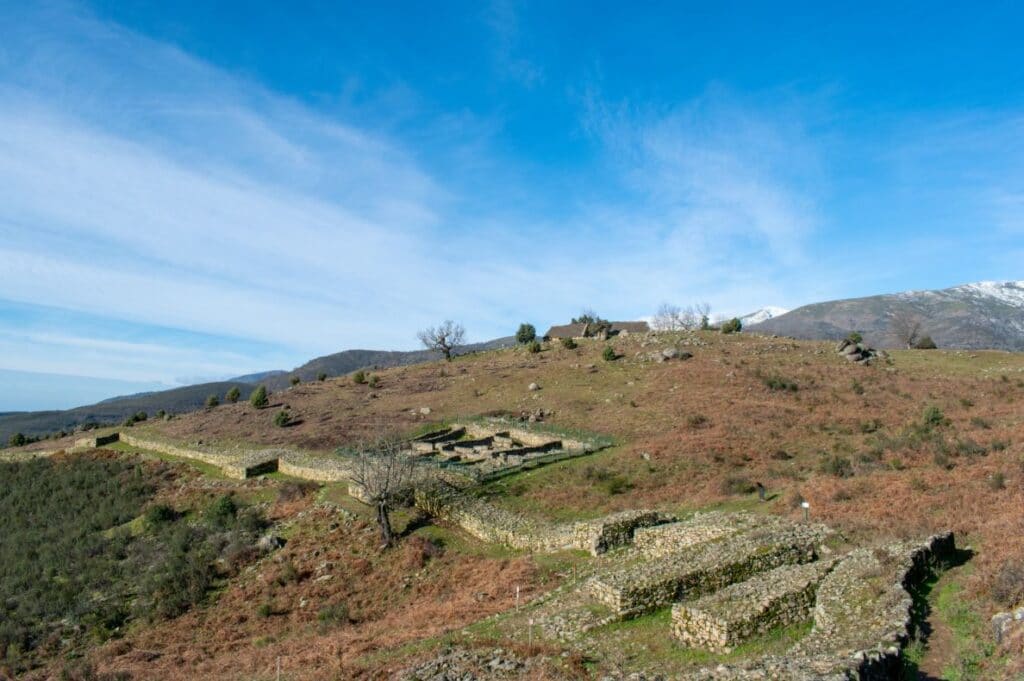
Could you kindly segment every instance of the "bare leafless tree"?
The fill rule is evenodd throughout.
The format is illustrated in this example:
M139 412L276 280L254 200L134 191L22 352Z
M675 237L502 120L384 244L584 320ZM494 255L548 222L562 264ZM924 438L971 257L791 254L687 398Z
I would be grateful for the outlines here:
M701 302L693 306L694 316L698 321L699 328L706 329L710 327L710 321L711 307L709 303L705 302Z
M394 543L394 535L390 521L390 512L396 504L412 495L415 484L422 478L422 468L414 457L404 449L400 440L391 436L356 445L348 453L351 460L350 480L358 487L362 499L375 507L383 545L388 548Z
M655 314L652 320L652 328L656 331L677 331L684 328L683 310L678 306L667 303L662 303Z
M464 343L465 331L463 326L451 320L446 320L437 327L431 327L418 333L418 338L427 349L440 351L446 360L450 361L454 350Z
M889 318L889 329L899 342L905 345L908 349L913 347L919 341L923 322L919 316L909 310L903 309L890 313Z

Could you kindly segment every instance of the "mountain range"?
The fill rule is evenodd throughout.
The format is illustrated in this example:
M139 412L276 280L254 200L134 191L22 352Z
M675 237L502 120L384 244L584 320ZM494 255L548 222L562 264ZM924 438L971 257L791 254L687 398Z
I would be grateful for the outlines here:
M63 430L68 431L87 423L118 423L139 412L145 412L151 416L162 410L170 414L190 411L203 407L209 395L216 395L222 400L231 387L238 387L244 398L260 383L272 391L288 387L294 376L305 382L316 380L321 373L329 377L341 376L357 370L401 366L429 361L439 356L431 350L403 351L355 350L344 351L316 358L290 371L272 370L239 376L225 381L205 383L164 390L110 398L94 404L66 410L0 413L0 446L5 445L12 434L20 433L30 437L42 436ZM457 349L456 354L463 354L512 346L515 341L511 336L480 343L468 344Z
M915 291L814 303L756 323L744 324L744 330L766 334L774 334L803 339L839 339L854 331L860 332L868 344L882 348L894 348L906 345L898 329L901 321L909 321L919 326L919 336L930 336L940 348L1024 350L1024 281L971 283L940 290Z

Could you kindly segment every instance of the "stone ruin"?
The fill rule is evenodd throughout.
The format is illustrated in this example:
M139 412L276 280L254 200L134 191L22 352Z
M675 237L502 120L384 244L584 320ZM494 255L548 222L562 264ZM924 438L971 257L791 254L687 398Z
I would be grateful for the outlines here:
M956 551L952 533L939 534L920 542L902 542L868 548L844 548L834 531L823 525L748 513L710 512L685 520L634 527L631 542L604 556L592 574L538 598L527 614L538 623L545 636L585 652L605 625L669 608L671 617L664 634L681 646L724 655L746 642L782 627L810 621L811 631L783 653L687 672L684 678L714 680L737 679L896 679L901 665L902 649L912 634L910 590L932 563L948 558Z
M478 480L510 473L525 466L534 465L591 453L597 449L593 445L575 440L555 437L519 428L508 428L501 425L456 424L416 437L409 442L410 454L425 462L440 465Z

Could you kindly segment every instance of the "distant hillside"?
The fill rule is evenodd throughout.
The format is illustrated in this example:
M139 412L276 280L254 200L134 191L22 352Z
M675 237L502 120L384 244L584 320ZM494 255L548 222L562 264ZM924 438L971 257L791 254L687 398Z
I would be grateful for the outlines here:
M20 412L0 415L0 443L6 444L11 434L20 432L28 436L39 436L62 430L71 430L80 425L91 422L101 423L120 422L127 417L143 410L151 417L159 410L176 413L190 411L202 407L209 395L216 394L221 400L231 387L238 387L244 397L253 389L252 385L239 382L216 382L178 388L162 391L118 398L91 405L60 411Z
M274 377L287 374L288 372L281 370L269 370L271 371L266 371L239 376L227 380L232 381L236 381L251 384L257 384L268 380Z
M160 410L173 413L192 411L201 408L210 394L216 394L222 400L225 393L232 387L239 387L244 400L255 386L262 383L272 390L279 390L288 387L293 376L297 376L304 382L315 381L321 372L331 377L344 375L363 368L404 366L438 359L438 354L430 351L394 351L348 350L314 359L289 372L278 370L250 374L227 381L194 385L162 391L110 398L95 404L62 411L24 412L0 414L0 446L6 443L11 434L20 432L28 436L40 436L62 430L71 430L80 425L91 422L106 423L123 421L126 417L144 410L150 417ZM512 336L460 347L456 354L464 354L514 345Z
M341 376L358 370L376 367L384 368L414 364L436 360L440 354L427 350L407 351L386 351L354 349L328 355L314 359L293 370L273 376L263 382L269 389L280 389L288 386L292 377L297 376L304 382L314 381L320 373L324 373L329 377ZM459 348L455 354L465 354L515 345L514 337L505 337L481 343L469 344Z
M898 347L902 344L892 328L892 316L912 316L921 321L921 333L932 337L939 347L971 349L996 349L1024 351L1024 281L1011 282L984 282L931 291L917 291L817 303L805 306L757 324L746 325L746 330L805 339L839 339L854 330L861 332L868 343L880 347Z

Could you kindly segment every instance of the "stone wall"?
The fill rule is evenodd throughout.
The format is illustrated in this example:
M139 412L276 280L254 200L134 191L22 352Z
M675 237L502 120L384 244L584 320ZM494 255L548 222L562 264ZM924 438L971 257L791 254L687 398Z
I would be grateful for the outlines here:
M766 634L774 628L799 622L808 618L814 605L819 583L833 565L830 560L807 564L779 567L748 580L725 588L711 595L692 602L676 604L672 609L673 634L685 645L709 650L718 653L728 653L737 645L753 636Z
M668 521L669 517L653 511L643 510L625 511L597 519L560 524L525 517L520 514L499 507L444 484L422 486L415 494L416 506L430 515L457 525L476 538L520 549L545 552L571 549L584 550L596 555L630 543L637 528L645 527Z
M666 606L679 600L697 598L779 566L808 562L815 559L818 539L795 532L760 533L753 532L709 543L680 553L651 560L641 560L634 565L594 577L587 585L588 591L595 599L609 607L621 618L634 617Z

